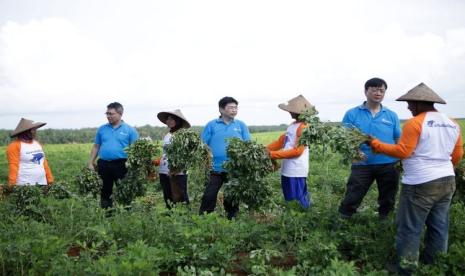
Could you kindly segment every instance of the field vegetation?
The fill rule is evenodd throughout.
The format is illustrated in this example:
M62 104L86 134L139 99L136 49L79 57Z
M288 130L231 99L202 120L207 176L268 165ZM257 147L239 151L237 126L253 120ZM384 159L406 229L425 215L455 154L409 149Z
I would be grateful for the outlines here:
M376 184L370 191L356 215L350 220L341 220L337 213L337 207L344 193L346 180L350 170L348 165L341 163L342 156L331 152L311 154L308 183L314 205L308 210L303 210L296 204L285 204L281 193L279 172L272 173L267 179L271 194L271 201L259 210L250 210L242 204L239 216L231 221L227 220L221 205L222 195L220 191L216 212L199 217L198 212L204 184L202 178L190 173L188 185L191 202L188 206L179 204L169 211L165 206L158 180L148 180L144 184L147 191L144 196L138 198L129 206L117 206L111 214L99 208L98 197L80 195L76 179L86 163L92 144L45 144L45 152L57 183L72 193L68 196L54 196L61 193L42 195L42 191L36 194L32 205L28 205L13 194L3 196L0 203L0 275L225 275L388 275L384 264L393 260L395 252L394 243L395 226L393 214L385 221L378 221ZM455 196L451 209L451 222L448 254L439 257L435 264L421 267L418 275L463 275L465 271L465 209L462 196ZM253 133L254 138L258 143L266 144L277 138L280 132ZM0 182L6 182L7 174L6 158L0 158ZM5 153L5 146L1 146L0 151Z

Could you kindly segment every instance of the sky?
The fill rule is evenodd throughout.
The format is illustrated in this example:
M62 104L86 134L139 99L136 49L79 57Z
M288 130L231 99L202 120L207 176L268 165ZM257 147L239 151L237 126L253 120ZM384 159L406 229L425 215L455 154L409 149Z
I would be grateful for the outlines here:
M346 1L240 0L230 1L126 0L0 0L0 129L14 129L21 117L44 122L48 128L71 128L96 127L107 122L104 113L108 104L118 100L125 108L123 119L132 126L152 125L162 126L156 117L157 112L180 109L192 125L203 125L218 116L218 100L230 95L239 101L238 118L249 125L274 125L291 123L290 114L276 107L301 93L314 105L322 120L341 121L345 111L364 102L364 82L374 76L387 80L388 88L383 104L393 110L404 120L412 117L404 102L395 102L397 98L422 81L447 101L447 105L436 105L437 109L455 118L465 117L465 15L465 1L457 0L368 1L356 0Z

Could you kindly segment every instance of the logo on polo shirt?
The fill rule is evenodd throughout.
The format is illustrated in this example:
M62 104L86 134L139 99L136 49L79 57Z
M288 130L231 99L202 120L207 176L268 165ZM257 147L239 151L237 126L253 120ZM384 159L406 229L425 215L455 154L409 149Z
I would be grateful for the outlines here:
M456 129L457 127L457 126L449 124L443 123L435 123L435 121L433 120L429 120L431 121L427 121L427 126L430 127L434 127L449 128Z
M384 118L382 118L381 121L386 124L391 125L392 125L392 122Z
M122 131L121 130L120 135L124 135L125 136L130 135L127 133Z

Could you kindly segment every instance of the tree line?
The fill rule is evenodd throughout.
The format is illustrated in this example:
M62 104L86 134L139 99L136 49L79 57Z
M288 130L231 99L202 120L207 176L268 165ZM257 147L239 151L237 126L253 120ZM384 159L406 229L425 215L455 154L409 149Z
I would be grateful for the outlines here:
M79 129L39 129L37 134L40 142L44 144L58 144L81 143L92 143L96 135L97 128L83 128ZM160 140L167 131L167 128L163 126L156 126L144 125L136 128L139 133L140 137L149 137L154 140ZM281 125L261 126L248 126L251 133L275 131L284 131L288 125L282 124ZM11 141L10 135L13 130L0 129L0 146L8 145ZM203 126L193 126L192 129L199 132L203 130Z

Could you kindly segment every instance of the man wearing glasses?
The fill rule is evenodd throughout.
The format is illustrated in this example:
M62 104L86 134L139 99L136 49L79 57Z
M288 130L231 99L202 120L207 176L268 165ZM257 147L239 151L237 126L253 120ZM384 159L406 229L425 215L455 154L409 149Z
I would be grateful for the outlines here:
M235 119L238 109L238 103L233 97L224 97L219 102L219 107L220 117L209 122L205 127L201 135L202 140L209 146L213 156L213 168L211 172L210 179L205 188L200 208L200 214L205 212L210 213L216 208L217 195L223 183L228 181L226 170L222 166L224 162L228 160L227 151L227 139L235 137L244 140L250 140L250 134L248 128L244 122ZM224 206L228 219L232 219L236 215L240 207L233 203L233 200L229 198L224 198Z
M351 169L351 173L348 180L346 192L344 198L339 207L339 212L343 218L349 218L356 212L374 180L376 180L378 191L378 214L380 219L384 220L394 208L396 194L398 189L399 173L395 166L398 159L382 154L375 154L368 145L362 144L360 148L366 158L365 160L352 164ZM377 138L384 143L395 144L401 135L400 124L397 114L385 107L381 103L384 98L387 85L383 79L377 78L372 78L365 83L365 91L366 101L362 104L347 111L342 122L344 126L358 128L364 133Z
M123 114L124 109L122 105L116 101L107 105L107 110L105 114L107 118L108 123L101 126L97 131L93 147L92 147L88 163L89 169L95 170L95 161L98 155L99 158L97 162L98 172L103 182L103 186L101 192L101 208L112 208L112 201L111 197L114 183L125 176L127 170L125 166L127 155L124 149L137 140L139 136L135 128L131 127L121 119Z

